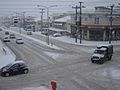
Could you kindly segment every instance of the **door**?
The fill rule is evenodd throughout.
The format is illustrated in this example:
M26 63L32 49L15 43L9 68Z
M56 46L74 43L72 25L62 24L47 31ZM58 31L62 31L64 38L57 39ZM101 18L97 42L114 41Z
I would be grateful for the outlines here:
M14 64L10 69L11 70L11 74L18 74L19 73L19 69L18 66L19 68L18 64Z

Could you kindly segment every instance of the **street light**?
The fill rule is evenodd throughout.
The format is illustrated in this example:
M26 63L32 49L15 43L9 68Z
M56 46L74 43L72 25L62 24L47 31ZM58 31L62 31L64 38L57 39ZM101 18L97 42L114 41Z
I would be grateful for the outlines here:
M43 7L47 9L47 22L48 34L48 39L47 42L49 46L49 8L56 7L58 6L56 5L47 6L41 5L36 5L39 7Z
M109 44L111 44L112 38L112 26L113 22L112 24L113 20L113 9L114 5L111 5L110 8L110 23L109 36Z
M25 30L25 13L27 12L14 12L16 15L16 20L14 22L15 24L16 22L19 28L19 32L21 35L21 28L22 26Z

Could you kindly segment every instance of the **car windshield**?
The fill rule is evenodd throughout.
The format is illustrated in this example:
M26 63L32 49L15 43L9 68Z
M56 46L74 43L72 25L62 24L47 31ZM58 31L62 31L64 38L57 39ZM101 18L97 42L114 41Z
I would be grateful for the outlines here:
M11 63L5 66L6 69L10 68L13 64Z
M21 39L16 39L19 40L23 40Z
M102 50L95 50L96 51L93 53L97 54L104 54L106 52Z

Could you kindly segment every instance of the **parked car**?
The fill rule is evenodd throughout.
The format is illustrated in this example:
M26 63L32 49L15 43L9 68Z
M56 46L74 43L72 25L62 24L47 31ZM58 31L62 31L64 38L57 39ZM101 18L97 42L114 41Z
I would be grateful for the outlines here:
M26 30L27 34L28 35L32 35L32 29L28 29Z
M41 31L41 34L46 35L48 35L48 31Z
M24 61L15 61L5 66L0 69L0 75L2 76L6 76L7 77L13 75L22 74L24 74L22 73L27 74L29 70L27 66Z
M7 31L5 31L5 35L9 35L9 32Z
M17 40L16 38L16 43L19 44L24 44L24 40L23 42L22 38L18 38Z
M60 37L62 35L60 33L57 33L53 34L53 37Z
M10 39L15 39L15 34L10 34Z
M27 31L27 35L32 35L32 31Z
M9 37L4 37L3 42L10 42L10 41Z
M0 31L2 31L2 28L0 28Z

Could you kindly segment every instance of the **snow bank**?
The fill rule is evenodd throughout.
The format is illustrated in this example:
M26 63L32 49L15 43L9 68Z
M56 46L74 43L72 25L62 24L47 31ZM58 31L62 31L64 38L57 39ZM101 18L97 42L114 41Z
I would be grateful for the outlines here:
M0 68L1 68L6 65L14 61L15 61L16 57L14 53L6 46L1 42L1 39L0 42Z
M48 47L56 49L60 49L60 48L54 45L49 45L45 42L35 38L29 36L24 34L22 34L20 35L24 37L35 41ZM9 30L9 31L17 34L21 34L20 33L15 31ZM17 27L16 29L18 29ZM12 27L12 29L13 29L13 28Z
M19 89L14 89L17 90L51 90L53 89L49 89L43 86L39 86L41 87L30 87Z
M68 43L78 45L91 46L97 46L101 44L105 44L103 45L108 44L109 44L109 41L90 41L82 40L81 42L83 43L80 44L80 40L78 39L76 44L75 42L75 38L71 38L68 36L61 36L63 37L59 37L55 38L55 39ZM119 40L117 41L112 41L111 44L114 45L120 45L120 41Z

